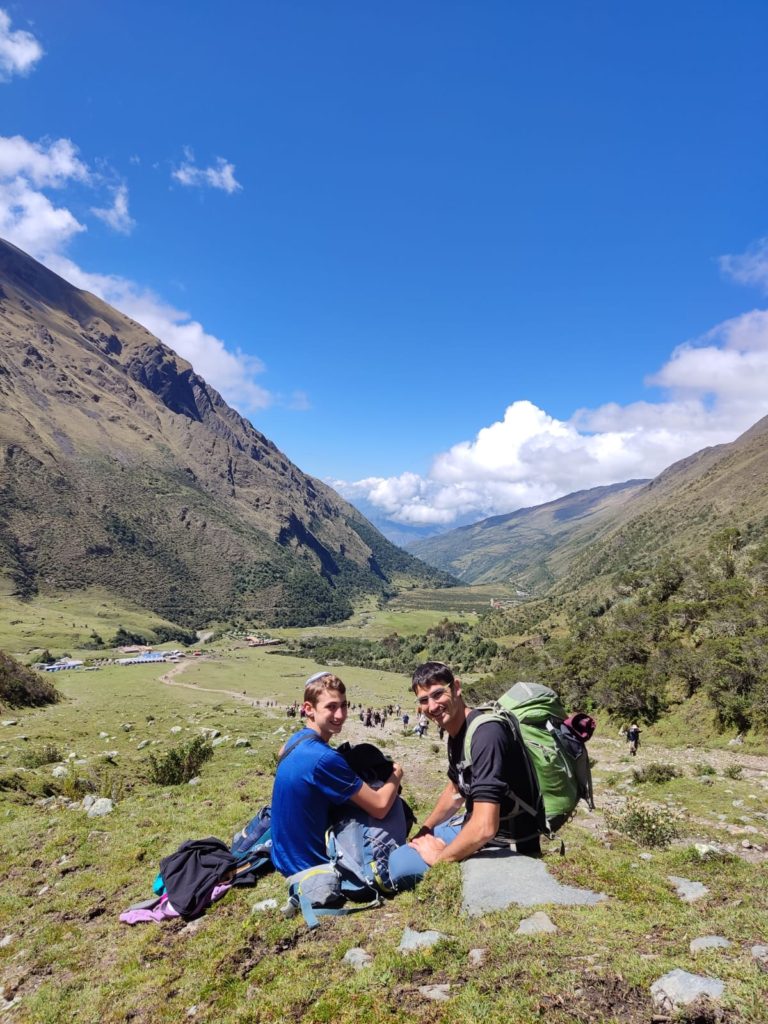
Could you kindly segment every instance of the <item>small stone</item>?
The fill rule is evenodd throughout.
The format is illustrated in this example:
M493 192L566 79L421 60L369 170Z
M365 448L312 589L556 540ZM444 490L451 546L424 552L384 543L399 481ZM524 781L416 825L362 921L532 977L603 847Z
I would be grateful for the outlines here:
M120 757L120 753L118 750L112 750L108 751L105 751L102 756L106 759L114 760Z
M753 958L764 963L768 963L768 945L754 945L751 949L751 954Z
M196 776L194 777L188 781L188 785L195 786L199 785L202 779L198 776Z
M177 725L176 726L172 726L169 730L171 734L177 734L181 732L182 731L182 727Z
M717 979L696 975L680 969L675 969L657 980L650 986L654 1006L660 1013L672 1013L677 1007L689 1005L702 997L718 1000L722 996L725 986L723 982Z
M432 930L421 932L406 927L403 933L400 944L398 948L401 952L407 952L422 948L428 948L433 946L446 937L442 933Z
M204 737L208 739L213 740L217 739L221 734L218 729L205 727L201 729L201 733Z
M479 967L483 965L486 959L488 951L487 948L474 948L469 950L468 957L469 963L471 967Z
M698 780L702 785L709 786L714 786L714 781L712 777L707 775L698 776Z
M348 963L354 970L360 970L369 966L373 961L373 957L364 949L360 947L355 947L348 950L343 957L344 962Z
M96 798L91 794L87 794L83 799L81 804L82 808L86 810L90 809L96 801Z
M696 953L706 949L717 948L728 948L732 942L721 936L709 935L697 938L691 941L689 947L691 953Z
M18 720L14 719L2 720L2 727L9 727L18 725Z
M91 818L104 816L111 813L114 808L114 804L112 800L108 798L103 797L97 799L87 812L87 816Z
M254 904L252 908L252 913L262 913L270 910L277 909L278 905L277 900L273 899L266 899Z
M672 882L676 887L677 895L686 902L693 902L709 894L709 889L701 883L683 878L679 876L669 875L668 880Z
M194 1004L188 1008L185 1015L189 1018L192 1018L197 1015L198 1009L198 1005Z
M732 800L732 806L735 808L741 808L744 806L744 802L742 799Z
M137 744L137 750L141 750L145 748L149 745L151 741L149 739L145 739Z
M129 732L133 729L133 725L129 723L123 723L121 727L124 732Z
M53 778L65 778L68 774L68 768L63 765L58 765L53 768L52 773Z
M726 851L719 844L711 843L696 843L694 846L701 859L706 860L722 857Z
M102 731L97 735L102 739L108 739L110 734L104 731Z
M741 842L742 849L753 849L753 845L751 841L747 839L746 839Z
M10 933L6 933L0 941L0 948L5 948L10 945L14 938L14 935Z
M516 930L516 934L528 934L551 933L559 931L546 913L539 911L531 916L522 920Z
M436 1001L447 1001L450 997L450 984L434 984L422 986L418 988L419 993L429 1000Z
M234 747L237 748L250 748L251 744L249 739L241 737L235 740Z
M743 738L740 736L738 736L728 741L728 746L739 746L743 744Z
M653 859L653 855L647 852L643 852L638 855L641 860L646 861L650 861Z
M50 885L46 884L45 884L38 890L37 895L40 896L45 895L50 889Z
M229 740L229 736L219 736L211 740L211 744L214 748L220 746Z

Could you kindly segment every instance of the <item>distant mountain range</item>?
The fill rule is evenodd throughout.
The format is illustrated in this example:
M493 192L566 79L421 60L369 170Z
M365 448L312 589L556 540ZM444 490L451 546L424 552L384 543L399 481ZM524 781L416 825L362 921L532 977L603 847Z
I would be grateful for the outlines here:
M450 584L451 578L392 545L367 519L329 487L299 470L274 444L234 410L187 363L138 324L89 293L77 289L10 244L0 240L0 591L31 595L38 589L65 590L98 584L184 625L238 619L269 624L304 624L338 619L350 611L350 599L359 593L382 594L403 583L430 586Z
M765 532L768 521L768 416L731 443L708 448L674 464L651 481L634 481L578 492L540 506L492 518L408 545L410 550L434 566L453 573L467 583L504 582L518 589L521 597L563 593L591 586L607 574L647 565L667 554L690 555L706 551L709 540L719 531L734 527L752 537Z

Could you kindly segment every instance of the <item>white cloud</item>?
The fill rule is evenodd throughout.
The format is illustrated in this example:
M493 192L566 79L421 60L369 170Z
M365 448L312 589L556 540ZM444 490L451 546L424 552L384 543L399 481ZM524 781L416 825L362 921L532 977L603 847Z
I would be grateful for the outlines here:
M5 10L0 9L0 82L8 81L14 74L24 75L29 72L43 55L43 49L38 41L31 33L24 30L12 30L10 17Z
M719 263L722 271L739 283L757 286L764 290L768 290L768 237L763 237L756 242L743 254L731 254L720 257Z
M131 218L128 208L128 190L125 184L116 187L113 191L113 202L111 206L106 208L91 208L91 212L118 233L130 234L135 226L135 221Z
M768 413L768 310L754 310L717 325L702 338L677 348L666 363L646 382L667 390L663 401L605 405L595 409L579 409L567 420L558 420L528 401L513 401L501 420L481 429L473 439L462 441L435 457L425 477L409 472L388 478L372 477L353 482L332 482L346 498L367 500L389 518L402 523L447 525L468 516L479 518L547 502L570 492L634 478L653 477L675 461L703 448L729 441Z
M44 141L33 143L18 135L11 137L0 137L0 180L22 175L35 187L61 187L71 180L87 182L92 178L89 169L79 158L77 147L68 139L63 138L49 142Z
M103 180L86 166L70 139L34 143L17 136L12 138L0 138L0 235L41 261L78 287L92 292L138 321L184 358L231 403L245 411L261 409L271 404L275 398L255 380L264 368L259 360L230 347L187 313L172 306L150 291L123 277L86 272L67 256L66 249L70 239L87 228L64 204L55 205L45 193L46 188L63 189L73 181L94 188L103 187ZM118 230L128 231L133 223L128 213L127 186L113 187L113 205L105 209L92 208L91 212Z
M194 153L189 149L185 149L185 158L183 163L172 172L172 177L182 185L190 187L209 187L224 191L230 195L243 188L234 176L235 166L219 156L216 160L215 165L205 168L197 167L194 162Z

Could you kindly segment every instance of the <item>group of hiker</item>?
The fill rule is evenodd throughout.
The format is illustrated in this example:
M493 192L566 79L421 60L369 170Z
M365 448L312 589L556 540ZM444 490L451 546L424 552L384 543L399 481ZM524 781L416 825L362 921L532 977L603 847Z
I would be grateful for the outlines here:
M389 887L396 892L413 887L438 861L463 861L491 842L499 842L529 856L539 856L541 823L537 819L535 783L525 761L525 751L500 721L488 721L472 733L471 749L465 750L466 731L479 712L466 706L460 681L446 664L428 661L417 669L411 683L420 715L448 734L448 780L436 803L408 843L404 841L391 850L386 867ZM344 682L331 672L319 672L306 682L302 706L306 727L290 738L281 750L272 795L272 859L277 869L290 880L328 860L326 831L343 806L349 804L375 820L385 820L397 802L404 771L400 764L392 764L389 776L374 784L365 781L328 742L341 733L349 711Z

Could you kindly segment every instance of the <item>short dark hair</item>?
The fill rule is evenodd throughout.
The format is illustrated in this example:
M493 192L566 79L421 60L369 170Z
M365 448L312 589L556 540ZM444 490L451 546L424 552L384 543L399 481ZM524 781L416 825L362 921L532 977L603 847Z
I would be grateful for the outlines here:
M419 666L415 671L412 678L411 689L415 693L419 687L424 687L432 685L434 683L439 683L453 687L455 680L454 675L452 671L446 664L438 662L428 662Z

